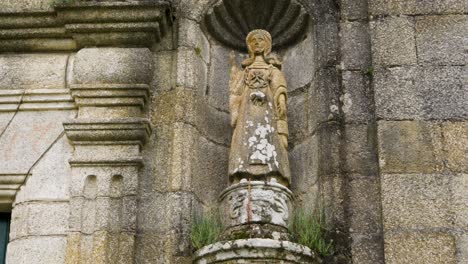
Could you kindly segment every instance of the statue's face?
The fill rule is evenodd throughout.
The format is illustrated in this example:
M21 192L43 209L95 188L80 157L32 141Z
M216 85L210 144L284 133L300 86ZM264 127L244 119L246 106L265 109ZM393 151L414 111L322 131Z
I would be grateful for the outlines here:
M251 36L248 42L249 44L249 48L255 55L259 55L264 53L266 49L268 44L265 38L262 34L256 34L252 36Z

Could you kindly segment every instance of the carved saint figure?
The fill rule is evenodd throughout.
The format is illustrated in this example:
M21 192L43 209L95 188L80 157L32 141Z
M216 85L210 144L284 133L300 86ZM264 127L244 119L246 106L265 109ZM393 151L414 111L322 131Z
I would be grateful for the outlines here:
M280 183L288 185L290 181L290 171L287 151L288 139L288 129L286 112L287 86L285 78L281 68L281 63L275 58L269 56L272 48L272 41L271 36L266 30L253 30L246 38L249 54L249 58L243 61L241 70L236 64L234 52L231 53L230 64L230 101L231 125L235 128L231 144L229 167L229 174L231 182L237 182L244 178L255 180L264 180L275 179Z

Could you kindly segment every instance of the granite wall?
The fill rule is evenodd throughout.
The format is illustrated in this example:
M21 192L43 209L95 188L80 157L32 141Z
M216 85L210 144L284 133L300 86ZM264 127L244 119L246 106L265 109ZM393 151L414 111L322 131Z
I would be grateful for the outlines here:
M191 263L190 231L193 214L216 208L218 196L227 185L227 166L232 129L229 124L228 103L228 60L230 50L209 35L203 24L204 13L217 1L211 0L173 0L167 19L173 21L157 39L149 38L130 14L109 20L127 19L128 36L111 32L106 39L91 29L76 28L76 18L63 15L57 23L49 0L32 1L8 1L0 3L0 209L13 212L6 263L83 263L91 259L97 263ZM283 68L289 85L288 112L290 131L290 159L293 178L291 187L296 199L296 207L323 208L332 227L337 254L326 261L332 263L465 263L468 259L468 181L467 172L468 120L467 57L466 47L468 32L467 2L463 0L418 1L414 0L330 0L312 1L300 0L312 18L304 38L291 47L276 52L284 61ZM92 136L105 130L131 131L124 135L109 132L98 139ZM120 254L113 252L117 248L132 249ZM89 13L90 21L99 19ZM147 12L140 16L151 20Z

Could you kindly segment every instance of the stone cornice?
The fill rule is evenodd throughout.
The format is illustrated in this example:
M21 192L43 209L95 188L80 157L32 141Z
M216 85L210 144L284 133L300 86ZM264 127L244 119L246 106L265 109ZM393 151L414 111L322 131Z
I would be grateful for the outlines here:
M69 89L0 89L0 112L30 111L41 110L68 110L77 109Z
M0 174L0 211L9 211L17 192L22 185L29 174L20 174L15 173L11 174Z
M75 84L71 86L72 95L78 106L138 106L142 108L147 103L149 95L149 85L145 84Z
M120 145L133 144L144 145L151 134L151 127L147 119L141 118L126 118L124 119L97 119L75 120L70 121L63 124L67 136L71 143L75 145L81 144L84 145L98 145L113 144Z
M117 46L150 47L159 41L171 24L171 7L165 2L139 1L137 2L79 2L74 4L60 5L56 6L54 11L0 12L0 52L33 51L70 51L89 46Z

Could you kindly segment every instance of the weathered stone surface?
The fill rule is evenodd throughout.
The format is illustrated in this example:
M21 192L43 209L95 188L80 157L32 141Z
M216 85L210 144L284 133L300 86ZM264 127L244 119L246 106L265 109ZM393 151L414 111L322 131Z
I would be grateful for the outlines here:
M419 95L424 102L423 112L425 119L468 119L468 106L466 103L468 100L468 86L466 82L466 77L468 73L468 67L464 66L454 67L456 66L448 67L441 66L439 67L425 67L421 69L419 74L415 77L416 87Z
M379 121L378 126L380 170L384 173L428 173L441 171L442 167L441 138L441 133L439 125L437 123L417 121Z
M381 264L385 263L384 255L383 242L383 237L380 235L371 235L351 234L352 243L351 246L351 256L353 263L366 264Z
M468 234L465 233L465 234L458 236L456 240L457 248L457 263L464 263L468 261Z
M174 0L173 3L176 9L177 14L181 17L192 19L198 21L200 21L208 6L208 4L212 1L210 0Z
M210 45L206 37L204 32L200 29L200 25L193 20L189 19L181 18L183 19L178 20L178 47L184 47L193 48L197 54L202 57L205 63L208 63L210 60Z
M48 10L52 9L51 2L51 0L3 0L0 6L2 10L21 11L43 10Z
M282 58L283 62L282 70L283 70L288 83L288 92L292 92L299 88L302 88L307 85L313 80L314 74L316 70L316 65L311 61L315 61L316 57L315 50L315 40L313 35L309 34L302 42L294 46L286 51Z
M321 124L328 121L335 120L340 117L341 114L339 104L340 106L340 88L338 78L339 74L337 70L332 69L317 70L314 81L308 91L310 97L308 110L309 122L309 130L311 134L316 131Z
M463 13L466 8L466 2L463 0L446 0L430 1L408 0L373 0L369 2L369 10L372 15L399 15L406 14L410 15L421 14L440 14Z
M52 146L48 152L44 155L31 172L32 174L19 191L14 202L19 203L25 201L56 200L69 199L69 186L70 182L69 175L71 175L71 171L68 162L71 156L72 148L65 137L62 137Z
M66 235L68 230L68 226L69 206L67 202L55 202L51 203L33 203L26 205L29 207L28 214L26 218L28 223L28 234L33 235Z
M171 51L159 51L154 53L154 76L152 81L151 86L155 91L159 92L163 92L168 91L175 87L174 74L173 69L174 57L174 53ZM153 93L152 96L156 96Z
M346 143L344 147L344 155L345 159L344 164L344 172L351 174L355 174L369 176L376 176L378 171L377 148L377 141L375 127L371 124L368 125L346 125L344 133Z
M340 100L342 104L342 109L345 119L346 123L366 123L371 121L372 117L372 102L373 98L370 89L370 85L368 77L361 72L351 71L342 71L342 82L344 93L340 96Z
M15 117L8 128L0 139L0 155L2 158L0 161L0 170L5 173L27 173L31 167L41 156L45 151L49 149L56 139L60 136L63 131L62 122L76 115L73 111L49 111L45 112L19 112Z
M301 142L305 138L310 135L309 126L308 114L310 105L310 98L307 93L303 93L293 96L289 96L288 99L287 106L289 131L289 135L288 142Z
M355 69L366 70L371 63L371 56L370 52L371 48L370 44L369 27L367 22L344 22L340 24L341 29L340 33L341 39L341 54L342 66L346 69Z
M65 263L66 241L66 236L38 236L36 237L30 237L19 240L10 241L8 245L7 254L8 263L26 264L30 264L32 259L36 264L61 264Z
M444 149L447 154L447 165L450 170L458 172L468 172L468 155L467 157L468 149L468 126L467 122L447 122L442 124L442 130L444 138Z
M467 71L467 67L458 67L436 66L434 67L399 67L376 70L374 80L376 108L377 117L385 119L465 119L468 117L468 108L465 103L468 99L467 94L467 89L463 82L463 77Z
M9 240L11 241L15 240L19 238L26 237L28 234L28 222L27 215L28 217L29 206L26 204L18 204L13 207L12 212L11 218Z
M77 83L84 84L102 83L143 84L150 83L153 75L153 64L152 55L149 49L143 48L83 48L76 55L73 67L74 78Z
M445 16L425 16L416 18L415 28L416 32L416 38L419 62L424 64L441 65L464 65L468 60L468 55L465 51L466 45L466 37L468 34L468 17L465 15L449 15Z
M65 88L65 74L68 55L64 54L14 54L9 55L3 53L0 57L0 88Z
M286 263L290 264L295 263L309 263L313 264L321 262L317 255L307 247L287 241L281 241L266 239L243 239L239 240L218 243L206 246L195 253L195 258L194 263L199 264L208 263L246 263L246 261L257 260L260 262L265 262L277 264L282 263Z
M229 56L230 50L223 46L211 45L211 58L209 70L208 97L209 102L214 106L227 112L229 108L229 65ZM240 55L236 57L240 60Z
M317 42L316 45L317 51L316 49L317 67L328 66L336 66L338 58L339 42L339 23L335 22L336 23L330 22L329 23L319 24L315 25L316 33L316 38Z
M137 236L136 252L135 257L137 263L147 264L158 263L163 263L192 264L192 253L189 249L181 254L180 250L186 247L188 242L187 234L181 234L178 231L174 230L170 233L164 234L148 232L142 233ZM184 240L180 240L182 235L185 236Z
M382 228L381 223L382 223L381 214L381 204L380 183L377 178L373 178L358 176L354 176L349 182L349 205L350 233L364 235L375 234L379 234Z
M185 48L183 47L178 49L177 53L176 72L176 86L191 89L197 91L198 95L202 95L205 94L207 85L207 68L206 64L203 59L202 55L197 52L194 48Z
M408 17L388 17L377 20L371 21L370 25L371 31L372 54L373 62L376 65L390 66L399 65L412 65L417 63L416 50L416 46L414 34L414 18Z
M341 158L341 151L340 146L341 134L342 132L339 126L333 122L321 124L316 131L318 139L319 169L319 176L327 176L338 175L342 172L340 170Z
M421 119L424 114L424 105L425 103L419 92L415 83L415 76L417 76L418 69L411 67L395 67L397 68L380 69L375 71L374 82L376 109L377 118L390 119Z
M453 216L454 226L460 228L466 232L466 228L468 225L468 197L467 193L468 187L468 174L458 174L451 177L451 208ZM465 254L468 254L466 251Z
M364 0L340 0L341 8L341 17L346 20L350 20L365 19L368 17L368 1Z
M437 264L441 263L454 264L456 263L455 253L456 249L455 244L454 237L448 234L442 233L404 233L402 234L386 235L385 244L385 263L392 264L402 264L411 263L418 259L418 263L431 264Z
M382 179L382 203L384 230L405 229L444 228L448 228L452 227L452 222L450 188L451 190L450 176L444 175L412 174L400 175L402 174L394 174L392 175L384 175Z
M318 158L318 140L317 136L311 136L293 148L289 152L291 171L293 176L291 185L291 189L295 196L295 200L296 204L301 204L303 208L309 207L312 210L315 206L319 197L318 188L319 161Z

